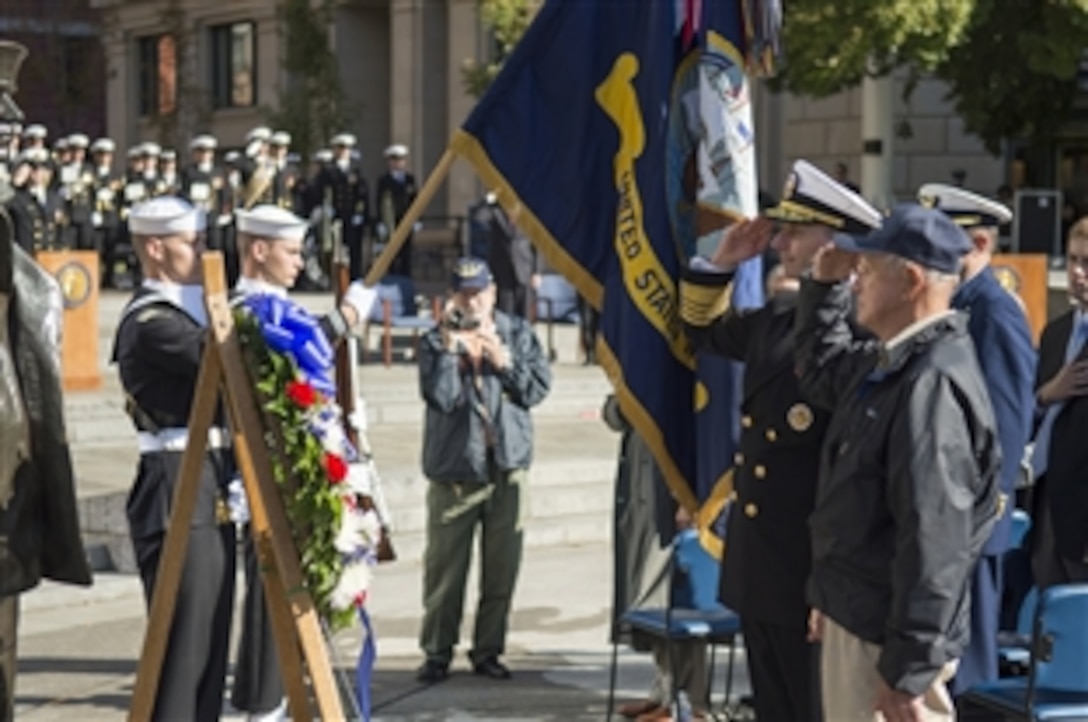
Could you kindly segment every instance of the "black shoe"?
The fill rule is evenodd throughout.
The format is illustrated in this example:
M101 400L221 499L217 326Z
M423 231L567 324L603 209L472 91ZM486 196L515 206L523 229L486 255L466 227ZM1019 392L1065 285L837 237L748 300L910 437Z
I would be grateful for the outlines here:
M417 681L428 684L438 683L447 679L448 675L448 663L444 663L433 660L427 660L417 669L416 676Z
M474 673L483 676L498 680L503 680L510 679L511 673L509 669L499 661L497 657L490 657L474 664Z

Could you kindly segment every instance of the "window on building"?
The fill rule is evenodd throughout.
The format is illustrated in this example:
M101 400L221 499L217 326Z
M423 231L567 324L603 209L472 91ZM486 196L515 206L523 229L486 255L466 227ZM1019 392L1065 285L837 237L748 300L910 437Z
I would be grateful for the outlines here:
M256 47L255 26L254 22L240 22L225 25L213 26L210 31L211 63L210 61L212 99L214 108L250 107L256 104Z
M177 97L177 62L175 41L172 36L164 34L139 38L137 42L139 97L139 110L141 116L168 115L176 111Z

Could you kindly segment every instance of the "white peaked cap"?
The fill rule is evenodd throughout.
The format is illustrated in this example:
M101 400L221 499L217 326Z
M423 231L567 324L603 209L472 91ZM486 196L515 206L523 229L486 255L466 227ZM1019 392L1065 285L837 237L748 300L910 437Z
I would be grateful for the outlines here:
M263 126L259 126L250 130L245 137L246 142L249 143L256 140L263 141L268 141L272 134L271 130L267 127Z
M142 154L152 156L159 156L161 153L161 146L154 142L145 142L140 146Z
M48 151L43 148L28 148L19 155L19 161L28 163L43 164L49 161L50 156Z
M31 124L25 127L23 131L23 136L29 138L40 138L44 139L47 135L47 130L43 125L35 123L36 124Z
M206 223L204 212L178 197L162 196L139 204L133 207L128 218L130 232L135 235L146 236L168 236L186 233L199 233L205 230Z
M394 144L387 147L384 152L384 157L405 157L409 155L409 152L407 146L400 144Z
M940 210L950 217L954 222L964 228L993 227L1009 223L1014 215L1011 210L1003 204L980 195L955 186L935 184L924 184L918 191L919 204Z
M355 136L349 133L342 133L334 136L330 141L330 145L335 146L341 146L354 147L356 143L356 139Z
M308 223L286 209L271 205L259 205L248 211L239 209L235 213L238 232L247 234L259 238L282 240L299 240L304 237L308 227Z
M91 147L91 152L101 152L114 153L116 146L112 139L103 137L95 140Z
M807 223L823 225L847 234L865 234L881 226L883 219L881 213L857 193L832 178L808 161L797 160L788 176L781 200L776 206L763 212L766 217L789 223Z
M216 138L210 135L205 134L194 137L190 142L190 149L214 150L218 145Z
M89 139L87 135L80 133L74 133L69 135L67 140L70 147L81 148L87 148L89 144Z
M283 146L290 146L292 138L289 133L282 131L277 131L271 135L270 142L272 145Z

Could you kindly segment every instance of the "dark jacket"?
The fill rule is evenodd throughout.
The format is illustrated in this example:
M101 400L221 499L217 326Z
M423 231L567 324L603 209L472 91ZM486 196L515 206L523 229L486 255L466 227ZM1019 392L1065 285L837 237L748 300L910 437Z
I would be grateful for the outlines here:
M1033 419L1036 354L1026 316L1016 299L998 283L991 269L987 268L962 284L953 297L952 306L969 314L968 331L976 348L978 360L994 411L1002 454L999 484L1002 495L1001 514L992 535L982 550L982 555L1003 555L1008 549L1014 496L1023 458L1024 449L1031 437Z
M52 188L46 191L44 204L25 187L16 192L9 205L15 241L27 253L33 254L39 251L59 250L63 249L61 227L66 221L63 210L63 200Z
M14 477L14 494L0 510L0 596L17 594L36 586L42 577L57 581L85 585L91 584L91 575L81 539L77 513L73 471L65 430L59 362L59 343L50 329L56 330L62 302L55 281L32 259L14 245L5 213L0 208L0 293L11 298L6 321L13 363L0 367L0 374L8 375L4 383L17 385L25 411L30 443L30 456L17 466Z
M448 351L443 345L439 328L432 329L421 339L419 355L420 390L426 405L423 451L423 471L430 480L442 482L486 482L490 479L486 438L488 425L494 432L494 464L502 471L528 468L532 462L533 432L529 409L543 401L550 388L551 372L539 342L529 325L524 320L495 311L496 332L509 351L511 361L505 370L499 372L485 360L481 368L481 391L473 382L473 371L461 354Z
M1080 562L1088 549L1088 446L1085 442L1084 431L1088 426L1088 395L1067 399L1055 418L1051 432L1046 473L1038 482L1041 493L1037 495L1038 503L1048 503L1052 521L1056 550L1062 558ZM1073 329L1076 312L1070 311L1049 322L1043 332L1040 343L1036 387L1040 387L1054 377L1065 364L1066 347ZM1077 355L1078 360L1086 358L1086 352L1083 348Z
M957 313L936 320L889 350L873 342L858 344L846 321L852 309L848 285L803 282L796 322L798 364L802 389L814 402L834 409L822 452L816 505L810 521L813 547L813 568L808 587L809 602L849 632L882 648L876 669L892 688L920 696L947 662L960 656L969 636L970 572L997 519L1000 454L993 413L963 316Z
M735 494L727 525L720 594L722 602L745 617L803 629L807 622L808 609L804 589L811 563L811 546L807 522L814 505L820 448L830 414L813 406L801 395L794 369L792 336L797 294L781 294L756 311L728 312L707 326L684 325L697 351L714 353L744 363L741 429L733 479Z
M370 222L369 205L369 189L359 164L352 160L348 165L346 171L341 169L337 163L333 161L324 165L316 178L315 191L319 203L323 204L327 194L336 218L348 223L356 216L362 217L364 223Z

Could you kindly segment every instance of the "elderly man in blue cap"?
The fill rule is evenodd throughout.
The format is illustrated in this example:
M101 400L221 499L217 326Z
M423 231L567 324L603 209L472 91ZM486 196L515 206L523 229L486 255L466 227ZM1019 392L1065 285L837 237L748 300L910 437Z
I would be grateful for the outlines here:
M509 612L521 557L522 542L521 503L534 448L530 409L543 401L551 386L550 369L536 336L526 321L495 309L496 289L486 262L475 258L458 259L452 272L452 294L437 325L421 339L419 354L420 391L426 403L422 467L429 481L423 590L424 614L419 643L427 658L416 674L420 682L433 683L445 679L459 634L465 588L476 527L481 530L481 589L470 656L475 674L495 679L508 679L511 673L499 659L504 650Z
M970 574L998 516L1000 451L992 408L964 316L950 309L970 239L942 212L912 205L896 208L880 229L864 237L839 235L816 256L811 279L804 279L796 319L796 357L802 388L817 403L834 409L821 457L815 510L810 519L814 563L808 587L811 635L823 641L821 664L824 717L829 720L954 720L956 711L947 688L969 636ZM856 294L856 321L875 336L875 340L858 337L849 321L855 308L850 291Z

